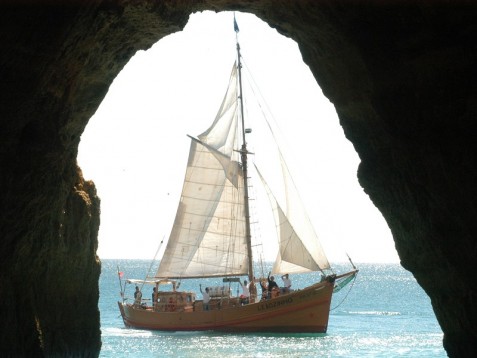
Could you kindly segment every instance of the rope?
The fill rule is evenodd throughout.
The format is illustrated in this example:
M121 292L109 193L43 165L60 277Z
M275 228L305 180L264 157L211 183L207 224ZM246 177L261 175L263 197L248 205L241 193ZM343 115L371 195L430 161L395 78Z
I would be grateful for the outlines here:
M347 298L349 294L354 286L357 276L357 274L356 274L350 287L348 292L342 300L338 305L330 309L330 311L332 311L336 309L342 305Z
M152 261L151 262L146 274L146 277L145 277L141 286L140 290L142 293L142 290L144 286L145 282L149 276L152 266L153 265L160 250L163 244L165 236L164 235L160 243L158 248L157 249Z

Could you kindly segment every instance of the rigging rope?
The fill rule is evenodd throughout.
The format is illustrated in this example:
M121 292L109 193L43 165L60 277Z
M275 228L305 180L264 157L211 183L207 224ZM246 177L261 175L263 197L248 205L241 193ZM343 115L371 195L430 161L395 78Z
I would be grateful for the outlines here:
M354 277L353 281L348 291L345 296L338 305L330 309L330 311L332 311L336 309L344 303L344 302L347 298L353 287L357 277L357 272Z
M285 158L289 157L287 153L294 154L269 106L256 83L244 59L242 62L246 70L244 73L249 79L250 89L254 95L258 106L263 117L264 122L270 133L275 146L278 156L280 160L281 170L284 173L283 176L290 184L291 189L296 197L296 205L303 211L302 214L307 223L308 227L312 228L313 234L319 240L307 212L301 195L291 174L290 169ZM323 274L325 274L322 267L326 268L330 267L328 260L324 255L319 259L312 256L319 270ZM271 189L272 196L278 205L283 206L279 199L277 199ZM324 251L319 241L318 240L318 245L323 253ZM259 176L263 176L260 172ZM292 230L296 230L294 226ZM270 197L269 193L266 194Z
M158 254L162 246L164 241L165 235L164 235L155 254L147 271L146 276L144 279L140 289L141 293L144 285L145 283L145 282L149 276L149 274L151 270L152 266L155 261Z

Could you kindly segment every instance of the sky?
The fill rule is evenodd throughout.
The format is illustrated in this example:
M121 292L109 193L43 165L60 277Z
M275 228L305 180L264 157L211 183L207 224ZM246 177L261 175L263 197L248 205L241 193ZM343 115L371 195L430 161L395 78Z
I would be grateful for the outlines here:
M137 52L113 82L106 97L88 124L81 138L78 161L86 180L94 180L101 200L101 219L98 254L100 258L152 259L165 248L180 196L190 143L188 135L197 136L210 126L225 94L232 65L236 57L235 33L233 29L233 13L204 12L192 14L184 30L163 38L149 50ZM294 180L330 262L347 261L345 252L356 262L399 262L390 231L385 221L358 183L357 170L360 160L352 145L345 137L332 103L325 97L302 58L295 41L282 36L254 15L235 13L240 30L238 36L244 61L281 130L287 137L287 148L293 159Z

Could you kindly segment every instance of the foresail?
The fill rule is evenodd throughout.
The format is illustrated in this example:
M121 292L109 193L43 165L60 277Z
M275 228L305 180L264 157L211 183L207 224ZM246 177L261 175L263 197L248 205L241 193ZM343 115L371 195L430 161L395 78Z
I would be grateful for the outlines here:
M330 267L329 263L325 255L315 231L303 207L286 168L281 168L284 175L283 181L284 191L282 203L280 204L263 177L257 168L256 168L260 178L267 192L273 212L277 231L279 238L279 250L273 267L272 272L277 273L294 273L325 270Z
M248 260L245 233L243 175L238 159L238 153L234 150L237 146L237 72L234 66L225 98L212 126L196 139L192 139L186 173L179 206L165 252L156 276L172 278L225 276L246 274L248 270Z

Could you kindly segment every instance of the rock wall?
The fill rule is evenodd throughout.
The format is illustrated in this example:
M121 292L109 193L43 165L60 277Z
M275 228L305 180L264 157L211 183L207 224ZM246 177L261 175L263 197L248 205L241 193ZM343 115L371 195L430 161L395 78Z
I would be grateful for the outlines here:
M0 5L0 79L1 98L0 115L0 210L0 297L4 298L0 310L0 351L11 356L98 356L100 347L99 311L97 307L100 264L96 254L99 219L99 200L92 182L85 182L76 163L77 148L82 131L105 95L111 82L137 50L146 49L168 34L183 29L190 13L203 10L240 10L254 13L282 33L298 42L304 58L327 97L334 103L347 138L352 142L362 161L358 174L359 181L386 219L392 231L403 266L411 271L431 298L435 313L444 332L444 346L450 357L476 356L477 350L476 276L473 266L476 255L476 145L473 139L476 127L476 104L477 4L456 1L360 2L356 1L220 0L107 1L93 0L67 3L17 1Z

